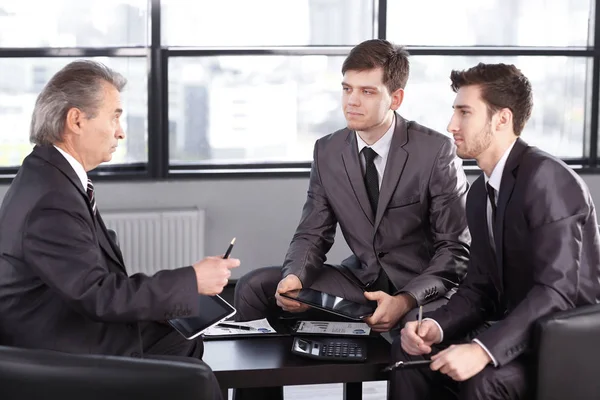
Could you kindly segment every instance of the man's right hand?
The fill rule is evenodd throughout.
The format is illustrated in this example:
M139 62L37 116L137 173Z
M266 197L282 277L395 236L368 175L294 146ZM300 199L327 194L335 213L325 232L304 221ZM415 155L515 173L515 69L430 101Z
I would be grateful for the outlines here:
M208 257L193 264L196 275L198 290L198 294L213 296L221 293L224 287L228 284L228 280L231 275L230 269L240 266L240 261L234 258L222 259L224 258L215 256L213 257Z
M423 320L419 329L417 321L408 322L401 331L401 346L404 351L411 355L421 355L428 354L432 351L431 346L441 341L441 332L437 324L430 320Z
M294 313L301 312L308 310L309 306L287 298L281 296L280 293L285 293L290 291L302 289L302 284L300 280L296 275L290 274L280 281L277 287L276 294L275 294L277 305L285 311Z

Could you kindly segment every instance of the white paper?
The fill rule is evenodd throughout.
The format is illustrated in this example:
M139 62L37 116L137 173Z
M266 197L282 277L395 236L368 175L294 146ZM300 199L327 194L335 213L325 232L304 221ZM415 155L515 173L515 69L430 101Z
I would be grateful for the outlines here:
M266 319L257 320L244 322L224 321L223 323L227 324L243 326L254 328L251 330L245 330L230 328L219 327L218 325L213 326L206 330L203 334L204 336L239 335L246 335L250 334L255 335L277 333L270 325Z
M366 336L370 335L371 328L366 323L358 322L343 322L321 321L300 321L297 330L296 328L296 333L307 333L330 334L343 335Z

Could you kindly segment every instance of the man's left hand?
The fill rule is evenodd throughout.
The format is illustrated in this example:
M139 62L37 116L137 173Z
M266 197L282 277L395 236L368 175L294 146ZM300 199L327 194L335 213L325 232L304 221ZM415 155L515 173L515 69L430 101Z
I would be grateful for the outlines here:
M431 357L433 361L430 367L433 371L438 370L442 373L447 375L456 381L464 381L474 376L483 370L492 360L484 349L476 343L468 343L470 344L453 345L446 349Z
M377 301L377 307L372 316L365 318L365 322L376 332L386 332L392 329L407 312L414 308L416 302L413 297L407 294L401 294L392 296L382 291L366 292L364 294L368 300Z

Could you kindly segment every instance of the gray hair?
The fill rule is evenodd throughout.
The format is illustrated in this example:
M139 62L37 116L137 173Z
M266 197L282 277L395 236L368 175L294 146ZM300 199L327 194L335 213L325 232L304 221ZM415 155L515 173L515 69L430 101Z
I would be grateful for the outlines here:
M63 68L51 78L37 98L33 112L30 128L30 142L37 145L48 145L61 142L68 111L72 108L78 108L91 118L96 116L102 97L102 83L107 82L121 92L128 81L122 75L99 62L88 60L78 60L70 63Z

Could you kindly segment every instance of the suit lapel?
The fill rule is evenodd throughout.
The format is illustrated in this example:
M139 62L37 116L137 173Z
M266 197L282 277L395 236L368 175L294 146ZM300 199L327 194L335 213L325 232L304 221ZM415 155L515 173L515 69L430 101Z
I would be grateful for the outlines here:
M96 216L98 223L98 227L97 231L99 239L100 244L102 248L108 256L112 259L114 263L118 265L122 271L126 273L123 259L122 254L115 242L114 244L108 233L108 231L102 219L99 211L98 210Z
M359 159L356 135L355 131L348 131L348 136L346 141L346 145L342 152L342 158L347 175L355 195L365 215L373 225L374 222L373 212L367 194L366 187L364 182L362 170Z
M524 141L518 138L506 162L502 176L498 198L494 235L496 247L496 258L497 264L500 274L502 274L503 266L503 246L504 220L507 204L511 197L515 185L516 177L516 172L518 168L521 156L528 146Z
M385 169L382 182L377 209L377 214L375 220L375 231L381 222L382 218L396 188L408 157L406 150L402 147L407 143L408 138L406 121L396 113L395 118L395 130L391 141Z

